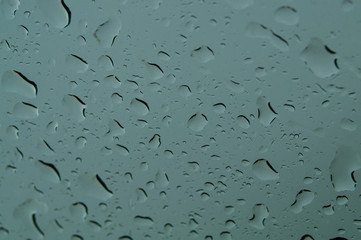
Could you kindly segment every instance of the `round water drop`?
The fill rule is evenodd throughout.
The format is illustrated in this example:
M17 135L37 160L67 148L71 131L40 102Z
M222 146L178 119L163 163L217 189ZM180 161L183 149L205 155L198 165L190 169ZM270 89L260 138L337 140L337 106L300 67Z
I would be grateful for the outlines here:
M264 180L276 180L279 178L279 174L278 173L271 165L267 160L263 159L258 159L260 160L255 161L252 167L252 169L254 173L259 179Z
M198 113L190 117L190 119L188 121L188 128L189 128L194 131L198 131L196 132L202 131L207 124L208 122L207 118L204 114Z
M334 214L334 208L331 204L329 205L324 206L323 205L322 210L324 214L329 216Z
M21 73L17 71L5 71L2 76L2 86L5 91L18 94L25 97L34 98L36 97L38 91L37 86L35 82L31 81L25 76Z
M76 39L79 44L80 45L82 46L86 45L86 40L84 36L81 35L76 38L78 39Z
M175 75L171 74L169 74L168 76L167 74L166 81L169 82L171 84L175 83L176 79Z
M20 5L20 0L3 0L5 1L0 1L0 11L1 15L5 16L8 19L13 19L15 16L15 14L18 9Z
M142 226L148 226L148 227L153 225L154 222L153 222L152 218L144 216L138 216L134 217L134 222L139 225Z
M71 118L72 118L79 122L85 120L85 110L86 106L84 102L81 99L74 95L70 94L63 96L62 104L68 112Z
M111 148L105 146L100 149L100 154L101 152L103 156L108 156L112 154L112 152Z
M158 52L158 58L163 61L169 61L170 59L170 55L167 53L163 51L159 51L161 52Z
M214 104L213 107L214 112L215 112L219 114L220 114L224 113L226 109L226 105L222 103L216 103L218 104Z
M147 115L150 109L149 108L148 104L144 101L140 99L136 98L135 98L130 102L130 106L132 110L140 115Z
M91 221L88 221L88 225L93 231L98 232L102 229L102 226L97 222L93 220L89 220Z
M340 124L341 128L348 131L355 131L357 128L357 124L352 120L347 118L343 118L342 120L341 118Z
M255 76L258 78L265 77L267 74L266 70L264 69L266 68L261 67L257 67L255 70Z
M242 127L244 129L248 129L250 126L250 122L248 118L243 115L241 115L237 117L237 121L240 127Z
M98 58L98 64L99 68L105 70L105 71L109 71L113 70L114 66L113 65L113 60L109 57L111 56L105 55L103 55Z
M156 182L158 186L163 187L167 187L169 183L169 179L168 176L164 170L158 170L155 177L155 182Z
M118 144L116 144L116 149L120 155L124 156L128 156L129 155L129 151L128 148L122 145Z
M186 85L181 85L178 89L179 94L186 99L192 95L192 93L190 87Z
M263 204L255 204L252 210L253 214L253 216L249 221L250 225L255 228L259 230L261 230L265 228L265 221L266 219L269 215L269 211L267 207Z
M121 104L123 102L123 98L120 94L116 93L114 93L111 95L111 99L114 104Z
M57 121L52 121L48 123L46 128L48 133L53 134L57 132L58 126L59 125Z
M200 47L196 49L195 49L191 52L190 56L197 60L197 61L201 63L205 63L210 61L214 59L214 53L212 49L207 46L204 46L204 45Z
M300 57L306 64L311 71L318 77L322 78L326 78L331 76L339 72L339 69L337 64L337 60L336 53L328 48L320 39L313 38L302 52Z
M104 77L103 81L105 84L107 86L111 88L119 88L121 86L121 82L118 78L117 76L113 75L109 75Z
M351 11L354 7L354 2L351 0L343 0L342 3L342 10L346 12Z
M20 118L25 119L34 119L38 117L39 115L39 111L37 107L31 104L24 102L20 102L16 104L15 105L13 109L15 115Z
M173 157L174 155L172 151L168 150L165 150L164 152L164 156L168 159L174 158Z
M161 79L164 75L164 72L160 66L154 63L150 63L143 60L144 64L145 63L148 75L152 80L157 80Z
M157 92L161 90L162 86L157 82L153 82L151 83L150 83L147 85L149 90L153 92Z
M139 188L136 190L137 196L137 201L141 203L144 203L148 198L148 196L145 190L141 188Z
M340 146L337 150L335 155L331 163L329 168L331 176L331 180L334 188L336 192L345 191L354 191L356 187L356 181L353 175L355 171L361 169L361 159L359 151L358 151L352 147L348 146Z
M67 6L63 1L55 0L37 0L38 4L39 7L47 21L55 27L58 28L63 28L70 24L71 18L71 14L70 10Z
M225 225L227 229L230 229L234 228L236 224L235 223L233 220L227 220L225 223Z
M348 203L348 197L346 196L337 196L336 201L337 204L340 205L344 205Z
M276 21L283 24L288 25L296 25L299 21L299 16L297 12L294 8L287 6L282 6L275 11L274 16Z
M308 205L312 202L315 196L315 195L312 191L303 189L296 195L296 198L295 202L291 205L291 211L297 214L302 212L303 208Z
M307 234L305 236L304 234L301 238L301 240L313 240L315 239L311 236Z
M67 67L68 68L72 71L79 73L83 73L87 71L89 67L86 61L82 59L82 58L78 56L73 54L68 54L65 59L65 63Z
M118 35L122 27L121 21L119 16L116 16L112 17L108 20L98 26L93 35L101 46L106 48L110 48L113 44L115 39Z
M254 0L226 0L226 1L229 5L235 9L239 10L241 9L245 9L251 6L252 4L253 6Z
M230 80L226 82L226 85L229 90L235 93L243 93L245 90L244 86L239 82L232 80Z
M69 208L71 214L76 220L80 221L84 221L88 213L88 207L82 202L75 202L77 203L73 203Z
M155 134L149 141L149 147L153 149L155 149L159 148L159 147L161 144L161 138L159 134Z
M19 137L19 130L15 125L11 125L7 127L6 132L9 138L13 140L17 140Z
M75 148L82 149L86 146L87 140L85 137L81 136L82 137L78 137L75 141L75 145L77 147Z

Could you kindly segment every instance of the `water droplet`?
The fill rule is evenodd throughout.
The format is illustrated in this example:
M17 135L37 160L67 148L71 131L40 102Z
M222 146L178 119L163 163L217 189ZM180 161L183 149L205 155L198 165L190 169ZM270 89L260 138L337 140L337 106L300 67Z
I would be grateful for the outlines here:
M263 25L255 22L251 22L247 24L246 29L246 35L252 38L256 38L265 39L269 41L272 45L278 49L283 52L285 52L289 50L289 45L287 41L279 35L275 33L274 32Z
M294 8L287 6L282 6L275 11L274 16L276 21L283 24L288 25L295 25L298 23L299 19L298 13L297 12Z
M204 114L198 113L195 114L189 118L188 123L188 128L189 128L194 131L198 131L196 132L202 131L207 124L208 122L207 118Z
M105 22L99 25L93 35L97 40L98 42L102 47L109 48L113 45L115 39L118 35L120 32L122 25L119 16L114 16Z
M354 2L351 0L343 0L342 2L342 6L341 6L343 11L347 12L352 10L354 7Z
M2 76L2 85L5 91L18 94L25 97L34 98L36 97L38 89L37 86L34 82L30 80L21 73L17 71L13 70L15 71L5 71Z
M64 28L68 26L70 24L71 20L71 12L67 5L64 2L64 0L37 0L38 4L39 7L47 21L55 27L58 28Z
M80 187L79 192L81 195L82 193L95 198L102 201L105 201L112 197L113 195L112 191L110 191L102 179L96 174L87 172L82 174L78 177L78 182Z
M29 103L24 102L20 102L16 104L15 105L13 109L15 115L20 118L25 119L34 119L38 117L39 115L39 111L37 107Z
M187 85L181 85L178 89L179 94L186 99L192 95L192 92L189 86Z
M158 54L158 58L163 61L169 61L171 59L169 54L163 51L159 51Z
M135 98L130 102L130 106L132 110L140 115L144 115L143 116L148 114L150 110L148 104L144 101L140 99L136 98Z
M320 39L313 38L302 52L300 56L301 60L305 61L306 64L313 73L318 77L322 78L326 78L331 76L339 72L339 68L337 64L337 60L336 53L328 48Z
M17 140L19 137L19 130L15 125L11 125L7 127L6 131L7 135L10 138L8 139Z
M249 221L250 225L255 228L259 230L261 230L265 228L265 220L269 215L269 211L267 207L263 204L257 204L252 208L253 216Z
M155 182L156 182L158 186L163 187L167 187L169 183L169 179L168 176L164 170L158 170L155 176Z
M106 71L110 71L114 69L114 65L113 61L111 57L107 55L103 55L98 58L98 64L99 68Z
M340 205L346 205L348 202L348 197L346 196L337 196L336 201L337 204Z
M239 10L240 9L245 9L251 6L252 4L253 6L254 0L226 0L226 1L229 5L235 9Z
M149 140L149 146L151 149L155 149L159 148L159 147L161 144L161 140L160 135L156 134Z
M82 149L86 146L87 140L85 137L81 136L79 137L75 140L75 144L76 148L81 149Z
M69 69L72 71L79 73L85 73L88 69L89 68L88 64L85 60L78 56L73 54L68 54L65 59L65 63L68 69Z
M0 2L0 10L3 16L4 16L8 19L12 19L15 17L15 13L18 9L20 5L20 1L18 0L5 0Z
M291 211L297 214L302 212L303 208L308 205L312 202L315 196L315 195L312 191L308 190L302 190L296 195L296 199L295 201L291 206Z
M139 188L136 190L137 196L137 201L141 203L144 203L148 198L148 196L145 190L141 188Z
M339 192L342 191L354 191L355 189L356 182L353 176L354 171L361 169L361 160L360 155L357 151L350 147L346 146L340 146L337 150L335 155L330 165L331 180L334 187L335 191Z
M153 225L154 223L152 219L152 218L144 216L135 216L134 218L134 222L139 225L142 226L146 226L148 227Z
M146 62L144 59L143 62L146 66L147 71L148 75L149 78L153 80L157 80L161 79L164 75L164 72L160 66L154 63Z
M333 215L334 213L334 208L331 204L329 205L323 206L322 209L323 213L328 216Z
M119 154L123 156L127 156L129 155L129 151L128 148L122 145L118 144L117 145L116 143L115 148Z
M86 204L82 202L75 202L77 203L73 203L69 208L70 212L73 217L74 218L79 221L82 222L84 221L88 214L88 208Z
M224 113L226 109L226 105L222 103L216 103L218 104L214 104L213 107L214 112L215 112L219 114L220 114Z
M204 46L202 46L198 48L193 50L190 55L192 57L201 63L206 63L214 59L214 53L212 49L210 47L206 46L202 45Z
M253 163L252 168L253 172L259 179L267 181L268 180L275 180L279 179L279 175L278 173L267 160L263 159L259 159Z
M250 122L248 118L243 115L240 115L237 117L237 121L240 127L242 127L244 129L248 129L250 126Z
M68 94L63 97L62 102L63 105L69 113L70 117L79 122L85 120L85 111L86 105L80 98L76 96L71 94Z
M357 125L353 120L346 118L342 118L340 122L340 125L342 129L346 130L351 132L356 130L357 129Z
M109 121L108 126L109 129L107 133L105 134L108 136L113 140L116 137L121 136L125 134L125 130L124 127L116 120L114 119Z
M261 124L265 126L269 126L278 116L276 112L275 112L267 98L263 96L262 96L257 99L258 114L258 118Z

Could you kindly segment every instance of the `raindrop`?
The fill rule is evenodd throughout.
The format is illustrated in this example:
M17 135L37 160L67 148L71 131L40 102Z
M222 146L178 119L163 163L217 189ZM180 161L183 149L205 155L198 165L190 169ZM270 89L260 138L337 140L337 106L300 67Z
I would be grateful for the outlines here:
M259 159L253 163L252 168L253 172L259 179L267 181L268 180L276 180L279 178L279 174L278 173L267 160L263 159Z
M296 199L295 201L291 206L291 211L297 214L302 212L303 208L308 205L312 202L315 196L315 195L312 191L308 190L302 190L296 195Z
M106 48L110 48L113 44L114 43L114 39L117 37L120 32L122 25L119 16L114 16L105 22L99 25L95 31L93 35L101 46Z
M298 23L299 19L298 13L297 12L294 8L287 6L282 6L275 11L274 16L276 21L283 24L288 25L295 25Z
M339 72L339 69L336 63L337 62L337 58L334 51L330 50L321 40L317 38L312 38L306 47L302 52L300 56L301 60L305 61L306 64L314 74L318 77L322 78L326 78L331 76Z
M13 109L15 115L20 118L25 119L34 119L38 117L39 115L39 111L37 107L29 103L24 102L20 102L16 104L15 105Z
M16 93L22 96L31 98L35 98L38 92L38 89L36 84L21 73L17 71L13 70L15 71L5 71L2 76L2 85L4 90L8 92L15 93Z
M257 204L252 208L253 216L249 221L250 225L255 228L259 230L261 230L265 228L265 220L269 215L269 211L267 207L263 204Z
M199 62L202 63L206 63L214 59L214 53L212 49L210 47L206 46L202 45L204 46L198 47L200 48L195 49L191 52L190 56L195 59Z
M130 102L130 106L133 111L140 115L147 115L150 110L148 104L144 101L140 99L136 98L135 98Z
M197 113L190 117L187 124L188 124L188 128L189 128L194 131L198 131L196 132L202 131L207 124L208 122L207 118L204 114L198 113Z
M85 60L78 56L73 54L68 54L65 59L65 63L67 67L68 68L72 71L79 73L85 73L88 69L89 68L88 64Z

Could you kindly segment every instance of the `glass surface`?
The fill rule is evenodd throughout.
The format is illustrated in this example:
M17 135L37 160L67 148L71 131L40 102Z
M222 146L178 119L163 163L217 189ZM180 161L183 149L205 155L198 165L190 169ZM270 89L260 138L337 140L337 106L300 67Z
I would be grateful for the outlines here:
M103 239L107 240L180 239L230 240L293 239L298 240L361 239L361 128L361 99L361 2L356 0L213 0L0 0L0 240L34 240L38 239L65 240Z

